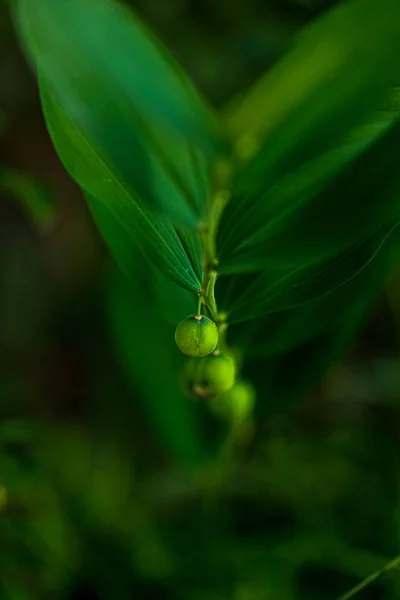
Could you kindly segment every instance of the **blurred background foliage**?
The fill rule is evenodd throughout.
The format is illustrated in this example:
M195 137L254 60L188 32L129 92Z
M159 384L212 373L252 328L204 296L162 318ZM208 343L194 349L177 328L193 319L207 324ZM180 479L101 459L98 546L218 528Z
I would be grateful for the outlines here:
M153 275L139 256L131 256L133 283L123 278L108 255L80 193L58 161L43 123L35 82L17 44L6 1L0 0L0 596L1 600L156 599L199 600L332 600L400 552L399 405L400 272L397 263L399 239L391 235L383 250L361 274L315 307L311 304L236 327L236 342L245 346L250 329L258 331L243 369L257 387L256 428L251 444L238 449L234 461L219 450L225 431L199 404L181 397L176 382L181 358L173 343L174 324L192 310L186 291L177 298L168 281ZM234 95L241 92L285 53L295 33L333 4L333 0L132 0L131 4L165 42L213 105L220 108ZM378 600L400 598L400 576L395 571L363 591L359 598Z

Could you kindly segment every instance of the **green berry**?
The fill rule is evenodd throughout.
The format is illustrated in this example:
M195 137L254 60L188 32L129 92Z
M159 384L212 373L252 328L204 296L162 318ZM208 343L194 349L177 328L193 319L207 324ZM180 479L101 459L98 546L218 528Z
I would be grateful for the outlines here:
M209 399L217 394L203 387L201 379L198 374L199 368L199 363L206 359L207 357L204 358L192 358L187 361L181 372L180 378L181 392L187 397L194 399Z
M175 333L175 340L180 350L186 355L194 357L204 357L213 352L217 345L218 341L218 329L214 322L204 316L190 315L177 326Z
M220 418L237 423L246 421L251 416L254 406L256 397L254 388L247 381L239 381L227 392L220 394L209 400L209 406L213 413Z
M215 394L225 392L231 389L235 382L236 370L234 359L227 355L218 353L220 354L212 354L204 358L194 361L198 364L194 367L194 381L206 392L210 392Z

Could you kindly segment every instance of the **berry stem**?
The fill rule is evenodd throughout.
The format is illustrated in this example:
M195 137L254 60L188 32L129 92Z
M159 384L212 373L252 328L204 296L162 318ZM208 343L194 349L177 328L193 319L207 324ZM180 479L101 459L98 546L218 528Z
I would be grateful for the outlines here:
M208 280L206 290L206 297L208 305L211 311L216 315L218 314L217 304L215 298L215 285L217 278L217 271L210 271L208 274Z
M223 344L221 345L225 346L225 333L227 325L225 315L220 315L215 297L215 286L218 276L217 235L220 222L224 209L230 198L230 194L229 187L231 175L231 169L228 163L224 162L218 165L216 174L217 186L217 191L209 199L208 215L206 220L200 225L199 232L203 253L203 262L204 276L202 288L203 294L200 301L207 307L210 317L216 324L220 333L222 324Z
M197 306L196 317L201 317L202 298L202 297L200 293L198 296L198 302Z

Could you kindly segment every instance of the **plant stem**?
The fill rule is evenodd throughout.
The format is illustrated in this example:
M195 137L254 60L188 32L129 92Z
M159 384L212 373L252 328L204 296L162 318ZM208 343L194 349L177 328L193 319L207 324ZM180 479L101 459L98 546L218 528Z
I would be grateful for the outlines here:
M218 264L216 245L216 238L220 221L222 216L223 211L230 198L230 192L226 189L221 189L215 196L214 201L211 207L209 218L209 258L210 264L217 266Z
M369 585L388 572L397 568L400 567L400 555L395 558L389 562L382 568L376 571L368 576L359 583L352 588L347 592L339 597L338 600L349 600Z
M208 220L202 225L199 231L203 249L203 263L204 273L202 302L206 305L210 313L211 317L219 327L219 321L224 322L224 319L220 319L217 304L215 298L215 286L218 275L217 269L218 263L216 244L216 239L218 228L223 211L230 196L230 192L225 188L219 190L214 196L209 208Z
M207 304L211 312L216 320L218 313L217 304L215 298L215 285L217 277L217 272L213 270L208 273L208 279L205 296L206 295Z
M201 316L202 298L201 294L199 294L198 297L198 302L197 307L196 316L199 317Z

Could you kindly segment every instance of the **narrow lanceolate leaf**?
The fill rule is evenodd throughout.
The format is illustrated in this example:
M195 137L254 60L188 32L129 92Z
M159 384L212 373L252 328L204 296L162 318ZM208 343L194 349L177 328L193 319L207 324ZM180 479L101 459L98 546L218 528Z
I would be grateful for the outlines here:
M110 210L110 206L93 196L87 195L86 197L91 211L96 222L117 263L128 279L134 278L135 274L132 268L133 260L137 260L136 256L138 250L166 277L174 282L183 289L193 292L199 292L201 285L201 279L197 275L181 242L176 231L169 221L158 216L146 209L139 209L137 205L121 206L117 212Z
M330 261L315 261L314 264L300 265L292 269L286 268L271 268L251 277L234 277L232 285L228 288L222 301L222 307L228 313L228 317L231 323L242 322L274 312L280 311L299 306L326 294L347 282L360 273L373 261L387 239L396 228L400 220L400 207L396 214L358 244ZM400 182L395 195L400 198Z
M266 316L231 328L232 342L243 350L246 356L253 357L247 367L249 376L261 371L260 392L272 401L262 405L261 410L269 416L275 413L280 413L315 385L329 367L333 363L351 346L378 298L387 275L398 263L400 252L400 228L396 228L390 236L378 256L360 274L344 285L327 295L302 306ZM262 362L256 361L259 356Z
M42 82L64 107L81 138L78 154L86 168L72 173L85 192L95 195L90 174L94 154L104 167L102 199L106 196L109 188L120 182L128 193L137 195L137 202L160 211L179 225L195 226L205 209L208 191L208 162L214 151L214 120L190 83L169 55L149 33L132 13L115 0L14 0L15 14L18 32ZM92 156L85 156L88 146Z
M385 133L337 176L324 186L320 185L318 165L334 170L340 163L341 151L332 151L337 160L332 160L332 153L314 160L276 185L266 195L269 217L262 226L245 236L235 251L221 263L221 271L226 274L259 273L247 278L239 277L224 299L225 310L229 311L233 320L243 320L301 304L326 293L345 282L361 271L375 256L400 218L399 203L400 193L399 160L397 152L400 142L400 125L392 123Z
M400 126L398 104L391 95L389 84L397 84L400 68L393 65L400 53L400 26L387 16L373 0L359 0L334 10L311 28L287 60L282 63L279 78L269 80L282 86L285 74L289 97L298 99L287 109L286 118L271 125L264 147L239 173L233 187L232 199L222 218L218 242L221 273L233 275L258 273L246 279L246 289L240 276L223 302L232 320L242 320L300 305L328 292L355 276L372 260L399 219L400 186L398 149L400 144ZM301 95L296 86L300 84L294 76L296 63L299 71L307 65L301 61L309 54L311 63L318 58L323 66L311 83L306 78ZM341 58L331 71L328 59L333 47ZM371 39L377 40L378 33L382 42L374 50L374 58L367 47ZM349 28L357 14L364 27L351 32ZM358 57L359 70L363 64L361 75L353 62L354 55ZM384 4L389 14L393 3L385 0ZM331 87L330 77L334 74L335 92ZM332 104L332 96L341 105L340 109ZM322 32L326 35L327 44L323 43ZM289 65L293 70L291 81Z
M131 274L132 260L138 249L157 267L168 277L187 290L194 291L199 290L202 276L199 265L200 250L196 245L191 232L185 234L190 243L189 255L171 221L139 203L136 196L129 192L118 179L113 179L113 175L90 146L83 143L81 134L62 107L46 89L42 86L42 103L49 131L56 149L66 167L74 176L84 170L89 161L90 167L86 172L91 192L86 193L87 200L100 230L122 270L129 276ZM104 187L104 180L110 184Z
M330 11L304 31L291 51L250 93L241 104L228 110L227 122L232 138L237 140L243 160L233 183L231 200L223 214L218 236L220 271L225 274L261 273L257 278L264 311L280 309L278 302L286 306L308 300L329 290L327 276L322 283L319 274L334 272L331 288L345 281L362 267L363 245L368 244L365 261L379 249L381 238L377 228L383 226L382 235L396 223L399 193L399 159L400 129L398 104L389 101L391 86L397 85L400 77L400 25L396 16L398 8L396 0L348 0Z
M259 196L234 197L223 216L219 234L219 247L221 270L226 273L237 273L261 270L272 264L280 266L284 263L294 265L315 260L315 256L329 258L361 240L376 228L377 224L387 219L398 208L397 195L385 193L385 188L397 187L400 162L397 151L400 141L400 125L398 112L391 112L353 132L344 144L306 163L284 176Z
M261 319L257 319L236 326L231 330L235 335L234 342L245 350L246 355L257 356L274 356L291 352L297 347L322 334L327 330L334 330L338 332L344 327L344 317L351 304L367 305L371 306L373 301L377 297L388 274L398 261L400 254L400 228L396 227L393 231L377 256L357 275L344 284L329 293L301 305L269 314Z
M337 141L358 124L363 123L371 110L375 110L388 88L398 82L400 53L398 10L398 0L348 0L337 5L301 32L292 49L278 64L258 82L239 105L231 105L226 114L227 127L232 138L238 142L238 151L242 150L243 158L253 155L253 159L238 181L245 190L256 190L272 177L291 170L299 164L335 146Z

